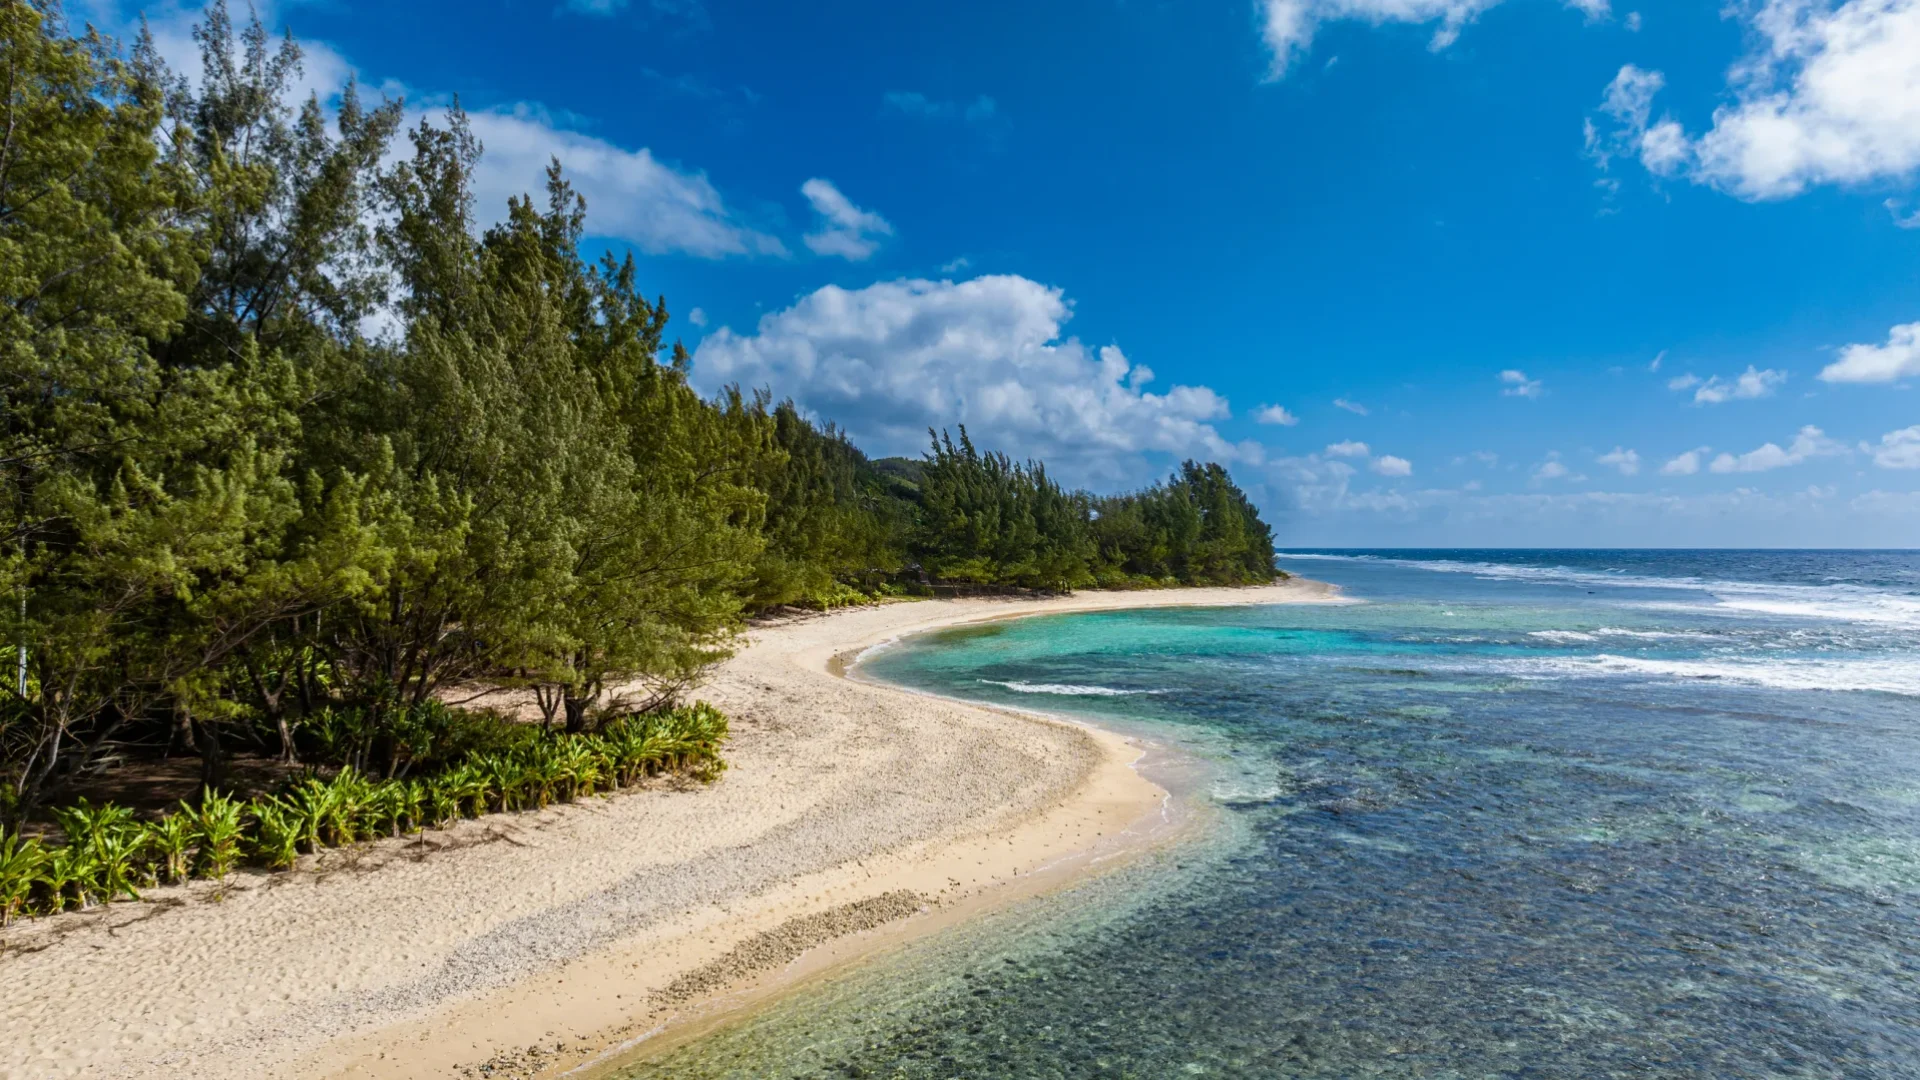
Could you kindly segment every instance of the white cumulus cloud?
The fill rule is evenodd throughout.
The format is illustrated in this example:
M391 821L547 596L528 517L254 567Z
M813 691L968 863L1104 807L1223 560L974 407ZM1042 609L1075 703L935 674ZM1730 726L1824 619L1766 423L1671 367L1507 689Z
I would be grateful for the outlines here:
M1883 468L1894 469L1920 469L1920 424L1883 435L1878 445L1862 447L1872 453L1875 464Z
M1606 90L1601 110L1614 120L1614 130L1601 141L1603 165L1609 153L1635 153L1650 171L1663 176L1682 176L1750 200L1785 198L1819 184L1855 184L1911 176L1920 165L1920 0L1768 0L1734 8L1749 25L1756 46L1728 70L1729 103L1715 110L1709 129L1695 137L1669 117L1653 123L1651 99L1665 82L1661 74L1626 65Z
M1371 452L1369 445L1364 442L1349 440L1331 444L1325 448L1324 453L1330 457L1368 457Z
M893 235L893 226L882 215L857 207L829 180L814 177L803 184L801 190L821 220L819 228L803 237L807 247L818 255L839 257L854 261L864 261L878 249L882 238Z
M1797 465L1816 457L1829 456L1846 453L1846 447L1827 437L1819 427L1808 425L1800 429L1793 441L1784 449L1770 441L1753 450L1737 456L1727 453L1720 454L1711 462L1710 471L1721 474L1761 472Z
M1280 405L1266 405L1257 409L1254 414L1256 421L1261 424L1283 426L1293 426L1299 424L1299 418Z
M1373 471L1383 476L1392 477L1406 477L1411 475L1413 470L1411 462L1406 459L1392 455L1381 455L1370 464Z
M1920 322L1893 326L1885 345L1853 344L1841 349L1837 361L1822 370L1819 377L1827 382L1868 383L1889 382L1920 374Z
M1700 447L1680 454L1666 462L1660 470L1662 475L1676 476L1697 474L1700 470L1703 458L1711 449L1707 447Z
M1613 450L1596 458L1597 463L1615 468L1623 475L1634 475L1639 472L1641 463L1640 455L1635 450L1617 447Z
M1258 463L1265 456L1258 443L1229 443L1211 424L1230 415L1227 401L1205 386L1175 386L1160 394L1145 389L1153 374L1111 345L1095 349L1061 333L1072 312L1061 290L1018 276L996 274L963 281L895 280L852 291L831 285L804 296L790 308L764 316L749 335L724 327L703 338L692 363L696 380L708 388L730 383L767 387L844 426L873 453L916 453L925 448L926 430L965 424L978 443L1019 457L1038 456L1078 480L1135 481L1149 472L1143 453L1201 456L1224 462Z
M1770 369L1761 370L1749 365L1745 372L1731 378L1711 377L1703 382L1690 375L1670 382L1670 387L1677 389L1696 387L1693 399L1696 403L1718 404L1737 399L1753 399L1769 396L1786 381L1786 373Z

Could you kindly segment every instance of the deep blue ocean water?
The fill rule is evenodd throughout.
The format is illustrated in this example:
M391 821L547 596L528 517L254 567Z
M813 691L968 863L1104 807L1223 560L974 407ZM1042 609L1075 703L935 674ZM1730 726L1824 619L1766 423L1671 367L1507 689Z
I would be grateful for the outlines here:
M1068 893L1001 914L805 989L742 1022L624 1074L633 1077L1920 1077L1920 552L1385 551L1283 553L1287 570L1341 585L1358 604L1170 610L1037 618L926 635L878 652L862 664L868 675L945 694L1087 716L1180 748L1203 763L1204 838Z

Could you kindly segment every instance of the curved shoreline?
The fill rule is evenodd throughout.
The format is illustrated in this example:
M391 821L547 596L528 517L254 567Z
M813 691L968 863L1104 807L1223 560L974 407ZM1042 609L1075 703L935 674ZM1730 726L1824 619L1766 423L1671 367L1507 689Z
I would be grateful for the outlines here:
M839 677L848 653L925 630L1000 618L1076 611L1328 601L1330 588L1294 581L1273 587L1089 594L1040 601L958 600L885 605L758 628L701 693L737 718L730 772L712 788L654 790L535 813L488 817L421 841L388 841L320 857L293 875L252 876L144 904L126 904L7 936L44 948L0 957L0 972L15 990L0 1007L0 1077L143 1076L190 1067L199 1077L456 1076L490 1061L501 1075L557 1075L661 1030L684 1033L820 970L963 918L972 910L1067 882L1096 861L1163 836L1163 790L1134 771L1139 746L1110 732Z

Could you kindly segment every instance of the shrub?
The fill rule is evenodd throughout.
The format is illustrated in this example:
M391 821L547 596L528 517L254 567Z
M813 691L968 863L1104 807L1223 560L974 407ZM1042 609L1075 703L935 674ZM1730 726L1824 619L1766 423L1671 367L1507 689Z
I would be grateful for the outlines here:
M155 861L155 870L158 880L163 883L172 883L187 879L191 869L191 857L196 838L196 834L190 809L182 803L182 812L168 814L146 826L144 841L146 851Z
M192 814L198 849L195 872L200 877L221 878L231 872L239 862L244 831L245 806L228 796L207 788Z
M424 777L375 780L348 763L329 779L310 770L277 792L243 803L209 788L196 803L142 826L127 808L81 802L54 812L68 842L52 847L0 832L0 926L21 914L53 913L124 897L139 898L138 887L149 878L172 882L191 876L218 878L230 873L245 855L272 870L291 869L300 853L454 822L464 816L545 806L643 782L647 777L677 771L708 781L725 768L719 752L727 736L727 718L708 704L617 720L596 734L555 734L484 714L462 714L440 708L421 710L420 761L445 760L440 770ZM345 720L320 725L338 734L351 729ZM449 747L465 748L457 760L440 758Z
M63 912L70 904L83 907L87 904L88 884L93 874L90 854L83 848L70 843L49 849L39 865L36 883L40 886L41 910L51 913Z
M14 835L0 835L0 927L10 925L13 919L25 911L35 886L40 880L40 871L47 854L39 841Z
M253 807L253 817L256 825L253 846L255 853L269 869L278 870L291 869L296 862L302 837L302 820L299 814L275 799L257 801Z
M143 835L130 809L112 805L95 807L82 798L75 806L54 810L56 819L67 838L67 847L80 853L81 858L73 865L84 870L74 880L82 907L94 901L109 903L123 895L137 900Z

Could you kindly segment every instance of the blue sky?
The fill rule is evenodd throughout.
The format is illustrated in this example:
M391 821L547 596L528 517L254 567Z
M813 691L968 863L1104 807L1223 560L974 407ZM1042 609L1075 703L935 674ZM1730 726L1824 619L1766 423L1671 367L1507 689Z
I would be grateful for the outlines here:
M1914 545L1920 538L1920 127L1920 0L1756 0L1731 7L1587 0L1272 0L922 4L625 0L377 4L330 0L262 7L308 47L307 83L329 94L349 72L428 115L459 93L489 150L482 202L535 186L548 155L559 155L586 195L595 243L636 252L696 360L696 380L764 385L845 426L873 454L919 452L927 425L966 422L980 443L1046 459L1064 479L1103 490L1145 482L1185 455L1223 460L1263 504L1283 545ZM194 8L146 7L168 53L187 59ZM73 3L75 12L124 29L133 9Z

